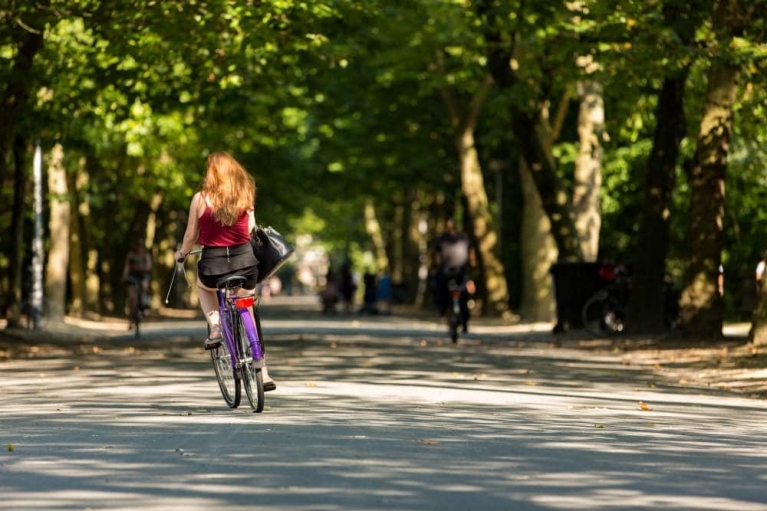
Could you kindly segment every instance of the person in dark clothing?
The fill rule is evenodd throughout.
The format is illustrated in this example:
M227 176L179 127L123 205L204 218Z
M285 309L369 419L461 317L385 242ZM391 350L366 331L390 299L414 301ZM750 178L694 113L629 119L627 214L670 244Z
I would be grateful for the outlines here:
M451 300L449 290L449 284L451 280L462 286L461 301L460 306L463 331L467 332L470 315L468 308L468 298L474 291L474 284L470 277L470 269L475 265L475 254L468 235L457 231L453 218L445 220L444 231L435 241L432 251L432 272L435 284L435 302L440 312L444 317Z
M352 273L350 265L347 263L340 269L340 289L342 300L343 298L345 312L348 313L352 312L354 303L354 298L357 288L357 284Z
M376 306L377 296L377 281L376 277L372 272L368 271L363 276L364 291L363 300L363 305L360 311L361 313L374 314L379 314Z

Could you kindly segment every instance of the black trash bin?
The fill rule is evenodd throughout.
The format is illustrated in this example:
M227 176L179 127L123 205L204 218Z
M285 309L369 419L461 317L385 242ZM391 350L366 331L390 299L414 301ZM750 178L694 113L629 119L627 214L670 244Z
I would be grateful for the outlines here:
M602 285L599 275L599 270L602 265L596 262L559 262L552 265L550 271L553 277L555 289L557 320L554 330L555 333L566 331L570 329L583 327L581 312L584 304Z

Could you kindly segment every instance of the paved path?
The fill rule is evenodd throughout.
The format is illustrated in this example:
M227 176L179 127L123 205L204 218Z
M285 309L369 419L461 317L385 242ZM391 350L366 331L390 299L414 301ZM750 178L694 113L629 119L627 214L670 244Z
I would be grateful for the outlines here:
M268 394L262 415L224 407L206 353L198 346L203 331L199 322L151 324L145 340L135 342L121 329L77 330L83 340L32 357L0 362L0 510L109 510L469 510L484 509L549 510L596 509L767 510L766 403L659 382L649 368L622 365L620 356L554 347L546 329L480 327L457 347L445 341L440 324L399 318L329 319L294 312L270 317L267 304L263 315L270 367L279 389Z

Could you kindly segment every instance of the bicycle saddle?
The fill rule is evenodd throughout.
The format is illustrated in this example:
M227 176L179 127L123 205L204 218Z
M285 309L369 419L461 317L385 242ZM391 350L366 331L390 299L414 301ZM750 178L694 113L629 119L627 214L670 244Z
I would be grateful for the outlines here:
M242 285L248 280L244 277L235 275L218 280L216 283L217 288L222 289L230 289L242 287Z

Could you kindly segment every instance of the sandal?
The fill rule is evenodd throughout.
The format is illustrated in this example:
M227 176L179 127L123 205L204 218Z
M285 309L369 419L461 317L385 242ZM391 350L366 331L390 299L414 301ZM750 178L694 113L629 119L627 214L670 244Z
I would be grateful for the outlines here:
M273 380L267 380L269 381L264 381L263 385L264 389L265 392L270 391L276 390L276 385Z
M205 350L210 350L216 348L220 346L222 341L222 336L220 328L214 328L210 333L208 338L204 342L204 346Z

